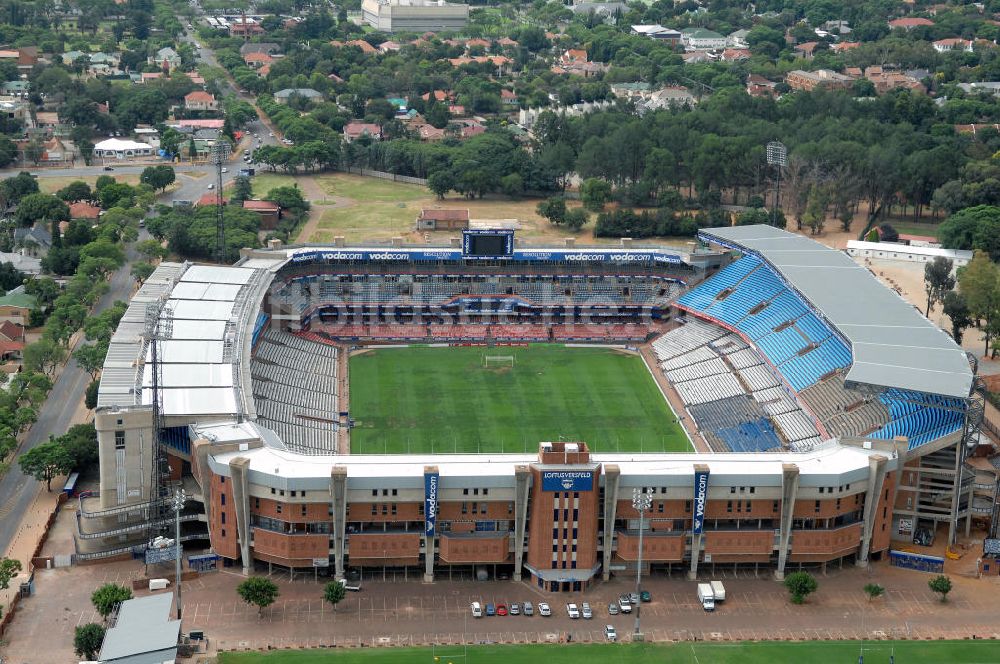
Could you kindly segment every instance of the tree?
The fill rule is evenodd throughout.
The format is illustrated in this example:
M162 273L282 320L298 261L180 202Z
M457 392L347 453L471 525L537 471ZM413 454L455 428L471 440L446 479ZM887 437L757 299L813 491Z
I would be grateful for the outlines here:
M71 202L91 199L93 193L89 185L83 181L73 181L57 192L57 196L64 201Z
M948 593L952 590L952 583L949 577L944 575L938 575L928 581L928 585L931 591L941 595L941 602L946 602Z
M443 200L446 193L452 190L456 184L450 170L443 169L432 172L427 179L427 185L429 190L437 196L439 200Z
M547 219L554 225L560 225L565 222L567 208L565 199L561 197L552 197L540 203L536 206L536 212L541 216Z
M862 588L868 597L870 602L876 598L884 594L885 590L884 587L876 583L868 583Z
M957 344L961 344L964 332L973 322L969 308L964 296L958 291L953 290L946 293L943 299L943 312L951 321L953 338Z
M762 208L751 208L740 213L735 224L739 226L761 224L768 225L772 220L771 216L767 211Z
M85 407L92 410L92 409L96 408L98 399L100 384L100 380L93 380L88 386L85 393Z
M156 270L155 266L148 262L142 261L132 264L131 274L138 284L140 285L146 281L152 274Z
M279 590L276 584L267 577L251 576L237 586L237 593L244 602L258 607L258 617L262 616L263 609L275 602L279 594Z
M22 571L22 565L19 560L7 558L0 559L0 589L4 590L9 587L9 582L17 576Z
M605 180L598 178L588 178L581 183L580 190L581 200L585 209L595 212L599 212L603 210L606 202L610 200L612 192L611 185Z
M140 176L140 182L153 187L153 189L162 191L176 180L176 176L173 167L166 165L147 166L142 172Z
M61 363L66 357L66 351L62 346L47 338L42 338L25 346L23 353L23 362L25 367L31 370L49 374L53 372L55 367Z
M878 227L880 239L880 241L887 242L898 242L900 236L893 226L887 223L883 223Z
M983 326L985 345L984 355L989 356L991 342L997 333L996 324L1000 319L1000 269L984 251L976 251L972 260L959 274L959 286L973 318L984 321L985 325Z
M85 660L92 661L96 659L102 647L105 634L105 628L99 624L93 623L90 623L75 627L74 643L74 648L77 655Z
M232 194L229 203L241 205L243 201L250 200L253 198L253 188L249 176L240 176L234 177Z
M19 201L15 217L17 223L22 226L31 226L37 222L49 223L63 221L69 221L70 217L69 209L65 202L54 196L49 194L35 193L26 196Z
M106 622L108 616L123 602L133 598L133 594L131 589L123 585L112 583L106 583L93 592L91 596L91 601L96 610Z
M574 208L567 211L564 218L564 222L568 228L574 231L578 231L589 221L587 212L582 208Z
M961 210L947 218L939 228L939 236L944 247L958 249L979 249L987 252L993 261L1000 261L1000 207L988 205L979 205Z
M165 258L168 253L167 249L163 247L160 241L150 238L136 243L135 247L136 251L148 261Z
M50 441L38 445L20 456L19 461L22 472L31 476L37 480L46 482L47 491L51 493L51 480L55 477L70 472L74 466L74 460L68 451L61 445L56 442Z
M73 357L81 367L90 374L92 381L96 379L102 368L105 356L107 355L107 344L85 344L79 346L73 353Z
M784 584L791 596L791 600L793 604L800 604L804 603L806 596L816 591L818 584L815 578L807 572L801 571L789 573L785 578Z
M927 303L925 315L928 316L935 304L943 302L945 295L955 288L955 279L952 275L953 261L943 257L939 256L929 263L925 264L925 274L924 278Z
M24 159L31 162L36 166L41 159L45 151L44 145L36 138L30 141L24 148Z
M345 586L341 581L335 580L325 584L324 588L323 599L335 608L345 597L346 593Z

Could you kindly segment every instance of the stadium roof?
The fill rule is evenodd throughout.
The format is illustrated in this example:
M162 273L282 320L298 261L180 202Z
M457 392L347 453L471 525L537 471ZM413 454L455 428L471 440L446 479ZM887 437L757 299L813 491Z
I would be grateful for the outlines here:
M843 252L825 246L806 237L766 225L702 229L699 233L710 241L755 253L763 259L813 306L818 313L842 335L851 346L854 360L845 380L889 388L910 390L959 398L968 398L974 378L966 354L949 336L893 291L882 285L869 270L859 265Z

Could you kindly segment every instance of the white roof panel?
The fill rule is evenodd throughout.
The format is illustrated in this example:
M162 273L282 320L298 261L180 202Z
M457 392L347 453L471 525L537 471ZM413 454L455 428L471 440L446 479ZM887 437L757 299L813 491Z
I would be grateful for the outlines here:
M229 364L162 364L160 382L162 387L233 387L233 365ZM152 367L147 363L144 367L144 386L152 386Z
M158 359L164 363L171 363L192 364L197 363L220 364L223 360L223 341L217 341L177 340L171 339L159 342ZM146 362L150 361L150 351L147 347Z
M168 304L172 309L172 316L175 320L179 319L202 320L220 320L227 321L231 318L234 306L234 302L187 300L172 300Z
M235 390L231 388L221 387L216 388L208 387L195 388L185 387L181 388L165 388L161 390L164 416L222 415L235 414L239 412ZM148 406L151 402L151 390L143 389L142 403Z
M171 299L180 300L211 300L234 301L241 286L230 284L211 284L196 282L179 282L171 292Z
M171 338L177 340L222 340L225 333L226 321L222 320L208 320L204 321L194 320L176 320L172 322Z
M229 284L244 285L250 280L254 270L240 267L229 267L202 265L192 265L181 277L181 282L198 282L218 284Z

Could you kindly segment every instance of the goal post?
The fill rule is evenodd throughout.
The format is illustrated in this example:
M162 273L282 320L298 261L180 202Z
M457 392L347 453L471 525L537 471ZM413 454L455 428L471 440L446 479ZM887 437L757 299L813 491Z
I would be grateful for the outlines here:
M483 367L487 369L494 368L509 368L513 369L515 365L515 355L483 355Z

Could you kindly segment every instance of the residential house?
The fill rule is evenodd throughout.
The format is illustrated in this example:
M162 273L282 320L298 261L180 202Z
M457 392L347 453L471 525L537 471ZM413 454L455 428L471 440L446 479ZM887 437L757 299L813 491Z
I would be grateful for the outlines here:
M557 73L563 73L571 75L581 76L585 78L595 77L607 72L610 68L609 64L594 62L575 62L560 66L561 71Z
M243 208L257 213L260 221L260 230L267 231L276 229L281 216L281 207L276 203L271 201L257 200L248 200L243 202Z
M100 218L101 208L85 201L78 201L73 203L69 207L70 215L71 219L78 219L94 221Z
M942 53L957 51L973 52L973 41L959 38L948 38L931 42L935 51Z
M819 42L814 41L810 42L805 42L797 45L793 48L793 52L796 57L807 59L811 59L814 55L815 51L819 45Z
M269 65L274 59L269 53L259 52L254 51L243 55L243 59L245 64L252 69L257 70L266 65Z
M14 243L16 247L21 247L26 255L32 257L40 257L45 255L52 246L52 237L48 229L42 224L36 224L31 227L19 227L14 229Z
M469 227L470 213L468 209L452 209L422 208L416 220L416 230L421 231L454 230L465 230Z
M149 59L151 63L166 69L172 70L178 68L181 64L181 57L172 47L166 47L158 50L155 56Z
M562 53L559 59L560 64L564 65L583 62L587 62L588 58L586 50L582 49L568 49Z
M989 93L995 96L1000 96L1000 81L979 81L981 82L959 83L958 87L962 89L967 93L973 94L980 93ZM911 72L906 72L910 75L914 74Z
M519 42L510 38L505 36L500 39L496 42L499 47L503 49L517 48L519 46Z
M157 80L163 78L163 72L142 72L139 76L139 81L143 84L150 82L148 81Z
M425 101L429 101L432 93L436 102L446 102L454 99L454 95L452 91L439 90L435 90L431 93L425 93L420 97Z
M152 157L154 153L153 149L150 145L143 143L129 140L112 138L100 142L95 145L93 155L99 157L118 159L131 159L139 157Z
M0 116L10 119L24 122L29 116L28 104L22 99L10 97L0 98Z
M4 296L0 297L0 322L7 321L23 328L28 326L30 319L30 312L37 307L36 297L23 293L23 286L8 293Z
M864 72L864 77L873 83L877 93L881 94L893 89L902 88L921 92L925 92L926 90L922 83L918 80L906 75L905 73L897 71L887 70L880 66L868 66Z
M120 59L118 55L99 52L90 55L87 71L90 75L97 76L102 76L117 75L121 73L119 67Z
M253 17L241 16L233 19L229 26L229 30L230 36L249 38L264 34L265 30Z
M352 142L364 136L368 136L376 141L382 138L381 128L378 124L359 122L350 122L343 127L343 134L346 142Z
M835 89L849 89L854 81L852 77L825 69L814 71L793 70L789 72L786 78L786 82L792 89L810 91L818 88Z
M0 340L8 341L21 342L25 342L25 334L24 327L10 321L6 320L1 322L0 323ZM1 258L4 254L0 254Z
M202 90L195 90L184 96L184 103L185 109L189 111L197 111L201 112L218 110L218 103L212 94Z
M378 52L378 50L365 40L359 39L352 40L345 43L345 47L353 46L358 48L367 55L372 55Z
M431 125L424 123L415 125L418 137L423 141L432 141L443 140L446 135L446 128L437 128Z
M825 31L832 34L838 34L841 36L845 36L852 33L852 29L848 21L840 20L828 20L822 24L821 28Z
M714 61L715 58L707 51L691 51L680 54L680 56L685 63L697 63Z
M289 99L293 96L303 97L312 101L321 101L323 98L323 94L311 88L286 88L275 93L274 96L276 102L280 104L287 104Z
M769 80L757 74L750 74L747 79L746 90L749 95L755 97L773 97L777 95L776 89L777 83Z
M679 31L656 24L641 24L630 26L630 33L634 35L643 36L659 41L663 41L668 43L677 44L681 42L682 35Z
M378 45L378 51L384 54L392 52L397 52L401 50L402 46L397 42L390 40L383 42Z
M194 203L196 207L218 206L220 202L224 205L228 204L219 192L212 191L204 194Z
M513 62L510 58L503 56L492 55L494 56L464 56L457 58L453 58L447 59L453 68L471 64L490 64L495 67L496 75L500 76L504 76L510 73Z
M681 33L681 43L689 50L706 50L721 49L726 47L726 37L713 31L703 28L685 28Z
M840 43L833 44L830 48L831 51L835 53L840 53L855 49L860 46L860 42L838 42Z
M0 262L11 264L17 270L25 274L35 276L40 275L42 271L40 259L26 254L25 252L2 252L0 255Z
M61 123L57 112L50 112L40 111L35 113L35 127L42 129L46 129L50 133Z
M465 44L466 50L470 50L474 48L478 48L489 49L491 45L490 41L480 38L473 38L468 40L467 40Z
M245 56L250 53L262 53L273 56L281 51L279 44L271 42L247 42L240 46L240 55Z
M519 98L515 91L505 89L501 89L500 94L501 100L501 104L507 106L517 106L519 103Z
M747 41L747 37L749 30L745 29L739 29L726 36L727 45L730 48L745 49L749 48L749 44Z
M10 96L23 98L27 96L30 90L30 82L26 80L5 81L0 87L0 94L6 96Z
M463 105L451 104L448 107L449 114L454 117L464 116L466 113L466 109Z
M891 29L902 29L908 31L918 27L926 27L933 26L934 22L926 18L912 17L906 17L888 21L888 27Z
M738 62L748 60L753 56L750 50L746 48L727 48L722 51L719 59L724 62Z
M616 97L634 101L637 112L641 115L647 112L674 107L679 107L687 105L692 106L698 102L686 87L680 86L668 86L652 91L648 83L615 83L611 88Z

